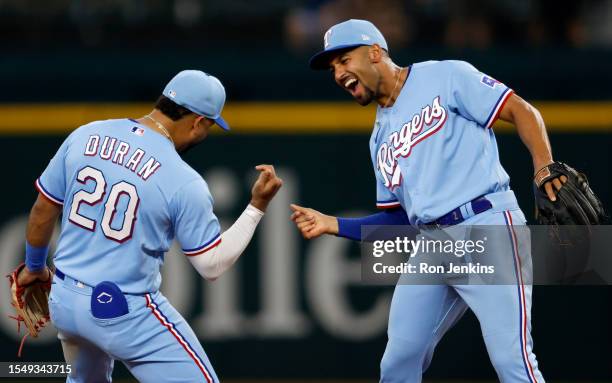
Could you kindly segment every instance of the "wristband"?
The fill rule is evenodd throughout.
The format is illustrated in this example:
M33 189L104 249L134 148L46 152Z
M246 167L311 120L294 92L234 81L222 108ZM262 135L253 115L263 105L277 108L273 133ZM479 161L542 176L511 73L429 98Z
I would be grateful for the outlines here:
M48 254L49 248L48 246L40 247L31 246L26 239L26 248L25 263L29 271L34 272L42 271L46 266L46 259Z
M244 212L247 215L253 219L258 223L263 216L264 216L264 212L263 212L252 205L250 203L246 208Z

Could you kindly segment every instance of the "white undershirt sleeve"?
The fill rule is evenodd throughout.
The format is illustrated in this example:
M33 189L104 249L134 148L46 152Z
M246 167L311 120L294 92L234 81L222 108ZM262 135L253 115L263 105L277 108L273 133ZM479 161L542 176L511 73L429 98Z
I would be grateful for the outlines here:
M264 214L262 211L249 204L241 215L230 228L221 234L221 241L219 245L206 252L196 256L189 256L188 259L201 276L208 280L215 280L227 270L235 263L249 243L258 224Z

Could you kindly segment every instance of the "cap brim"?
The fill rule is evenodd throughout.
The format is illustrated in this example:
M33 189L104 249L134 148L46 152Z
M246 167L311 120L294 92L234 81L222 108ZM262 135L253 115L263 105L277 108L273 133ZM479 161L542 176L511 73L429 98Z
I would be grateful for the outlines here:
M215 123L220 126L223 130L228 131L230 130L230 128L226 121L221 117L216 118L218 119L214 119Z
M309 61L309 65L311 69L316 70L325 70L329 68L329 64L333 56L337 55L340 51L345 50L349 50L360 46L369 45L367 44L348 44L346 45L340 45L335 47L331 49L321 51L312 56Z

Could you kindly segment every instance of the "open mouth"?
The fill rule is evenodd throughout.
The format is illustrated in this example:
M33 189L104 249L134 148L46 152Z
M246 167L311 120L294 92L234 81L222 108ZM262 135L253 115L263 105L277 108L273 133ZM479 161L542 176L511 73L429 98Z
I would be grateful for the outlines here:
M350 93L354 95L357 89L359 82L357 79L350 77L352 78L348 78L344 83L344 88L348 90Z

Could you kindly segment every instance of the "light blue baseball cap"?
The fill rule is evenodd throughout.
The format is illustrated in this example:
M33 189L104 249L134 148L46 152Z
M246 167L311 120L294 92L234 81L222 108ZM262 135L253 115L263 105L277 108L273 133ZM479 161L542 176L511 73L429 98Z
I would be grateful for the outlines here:
M380 31L370 21L355 19L351 19L335 25L328 29L324 36L324 50L317 53L310 59L309 64L311 68L317 70L328 69L329 62L334 53L340 50L361 46L377 44L381 47L388 51L386 40Z
M226 97L225 89L219 80L215 77L199 70L183 70L176 75L166 86L163 91L163 95L177 104L182 106L197 114L214 120L216 124L226 131L230 130L229 126L221 116Z

